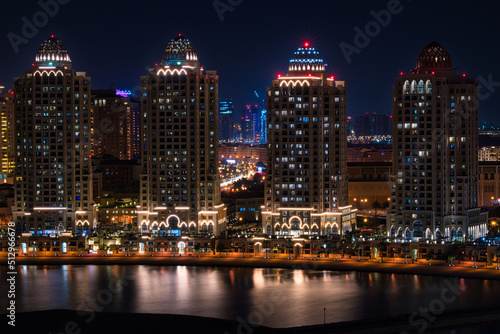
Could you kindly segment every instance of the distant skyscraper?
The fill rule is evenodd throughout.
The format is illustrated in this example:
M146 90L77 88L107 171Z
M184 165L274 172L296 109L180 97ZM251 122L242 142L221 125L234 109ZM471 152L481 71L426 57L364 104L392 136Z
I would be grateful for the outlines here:
M287 75L274 80L271 87L267 89L268 127L268 174L265 191L265 205L262 212L264 233L289 236L310 235L340 235L350 229L355 222L355 214L348 203L347 173L346 94L345 82L328 78L319 52L306 43L293 54Z
M23 77L15 78L14 84L15 126L15 138L17 154L15 192L15 205L13 209L13 217L18 232L30 232L38 235L69 231L79 235L89 233L96 224L97 217L92 195L91 136L91 91L90 78L83 72L74 73L68 51L61 41L52 36L40 46L31 69L27 70Z
M130 97L126 94L117 95L117 90L113 87L109 90L92 90L93 137L94 141L93 146L93 155L100 157L107 155L111 155L120 160L131 160L134 156L134 134L135 136L134 122L135 114L139 114L139 108L138 104L133 102Z
M365 115L359 116L355 116L353 119L354 122L353 127L356 136L371 136L390 135L392 131L391 130L392 123L389 115L385 115L373 113L366 113Z
M253 144L258 144L260 141L259 136L260 138L260 124L261 108L257 105L246 105L245 109L244 120L248 124L242 125L243 137L244 143ZM249 123L251 119L252 124Z
M142 166L140 208L138 212L138 220L141 233L178 235L187 233L206 234L217 234L224 229L226 219L224 206L221 201L218 161L218 78L216 71L204 72L199 63L194 47L188 39L180 35L170 41L165 50L163 60L142 79L142 117L141 154Z
M234 107L231 99L221 99L219 102L219 142L224 143L234 143L233 132L233 111Z
M248 144L256 144L255 119L256 115L251 113L250 113L241 118L241 124L242 142Z
M354 129L352 117L347 117L347 126L346 124L347 130L347 135L349 136L354 134Z
M267 144L267 107L264 101L261 107L259 121L260 121L259 126L259 144Z
M14 105L13 101L14 97L14 93L12 90L8 91L5 91L4 87L0 86L0 124L1 128L0 153L0 183L3 183L13 176L15 165L15 158L14 113Z
M478 205L478 129L477 80L455 73L449 53L437 42L432 42L423 49L418 56L416 67L408 74L402 74L396 81L393 91L393 170L395 174L392 187L392 214L388 214L387 225L388 236L410 239L425 238L435 240L442 237L449 241L464 240L467 234L476 237L486 233L487 213L482 213Z

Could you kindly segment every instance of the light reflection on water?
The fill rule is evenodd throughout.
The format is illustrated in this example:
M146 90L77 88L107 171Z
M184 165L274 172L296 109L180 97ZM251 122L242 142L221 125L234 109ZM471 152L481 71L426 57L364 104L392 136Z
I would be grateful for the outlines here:
M20 266L17 283L18 294L17 303L19 312L52 309L80 309L115 312L184 314L235 320L239 317L245 320L262 321L264 325L272 327L286 327L310 325L323 323L323 309L326 308L326 321L333 322L385 317L389 315L409 314L429 305L432 300L440 297L445 278L411 275L350 272L291 270L283 269L222 268L141 266L88 266L65 265L61 266ZM459 300L460 306L479 307L498 306L494 297L500 295L500 287L497 282L485 280L457 279L457 286L461 293ZM3 281L7 273L3 266L0 271ZM446 305L446 309L456 309L457 303ZM5 301L0 301L1 308Z

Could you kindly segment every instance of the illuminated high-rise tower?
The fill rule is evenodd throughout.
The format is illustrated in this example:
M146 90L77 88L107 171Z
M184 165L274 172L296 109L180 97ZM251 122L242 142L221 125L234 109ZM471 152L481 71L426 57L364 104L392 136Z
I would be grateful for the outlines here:
M219 102L219 143L234 143L233 132L233 114L234 108L233 103L231 99L221 99Z
M61 41L52 36L40 46L31 69L25 71L25 75L14 80L14 108L16 152L15 193L15 204L13 208L13 217L18 232L30 232L37 235L50 234L67 231L80 235L89 233L96 224L97 218L92 193L91 138L91 93L90 78L83 72L74 72L67 49Z
M443 238L449 241L464 240L467 235L478 237L486 234L487 214L482 212L478 206L478 101L477 81L464 74L458 74L446 49L436 42L431 42L418 54L416 67L407 74L401 73L393 88L393 172L391 211L387 218L387 226L388 236L409 240L427 239L432 240Z
M204 71L200 65L194 47L188 39L180 35L167 45L162 61L145 76L141 78L142 94L141 109L142 124L141 143L141 156L142 166L140 204L138 215L139 228L142 233L178 235L183 234L217 234L225 228L226 218L226 210L221 200L218 164L218 77L215 71Z
M15 153L14 120L14 115L13 90L5 91L4 87L0 85L0 122L1 126L0 155L0 183L11 182L14 173L15 163Z
M262 212L263 230L266 235L272 234L289 236L312 235L340 235L350 229L355 222L355 214L348 203L347 180L346 86L344 81L336 81L333 76L327 77L324 63L317 50L306 43L297 49L289 63L289 69L286 76L279 76L267 90L267 118L268 174L265 191L265 205Z

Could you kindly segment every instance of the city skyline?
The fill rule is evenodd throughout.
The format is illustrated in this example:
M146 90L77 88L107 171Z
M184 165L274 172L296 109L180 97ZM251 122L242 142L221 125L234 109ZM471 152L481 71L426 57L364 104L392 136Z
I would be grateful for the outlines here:
M63 332L122 333L178 331L189 333L318 333L352 331L363 333L455 330L475 327L479 332L495 332L498 326L497 296L500 276L500 126L496 123L500 91L495 25L499 7L445 0L435 3L425 0L271 2L234 0L136 3L112 0L100 4L63 0L31 0L5 5L6 39L0 57L0 259L0 274L9 287L1 302L9 332Z
M4 31L6 50L0 57L0 82L8 88L13 77L31 63L29 55L35 52L44 36L54 34L64 41L75 55L77 62L92 76L94 89L106 89L112 81L120 88L134 90L139 86L138 79L146 68L152 68L160 55L154 53L164 48L170 36L181 32L191 39L204 59L207 68L217 68L223 79L220 84L221 96L232 97L236 106L248 104L254 99L254 92L264 92L267 82L286 69L286 56L298 44L308 41L320 49L329 61L327 72L352 82L347 107L349 116L360 115L366 112L389 113L391 109L391 99L389 91L394 75L401 72L408 73L413 54L431 40L437 40L454 55L453 62L470 77L477 78L483 86L479 121L487 120L497 114L500 99L496 83L500 77L499 69L486 65L493 63L498 47L494 26L498 12L493 10L499 5L467 7L465 2L444 2L435 3L402 1L392 15L369 36L365 46L355 42L357 26L362 32L371 21L376 23L375 14L388 10L389 1L357 4L341 1L321 5L324 11L315 10L314 2L304 8L299 29L295 10L275 1L263 12L263 2L241 3L224 12L221 17L211 2L193 7L191 3L145 5L133 13L126 3L112 1L101 4L99 17L133 15L138 18L161 15L163 7L180 13L189 8L194 17L204 16L211 24L201 29L194 19L190 24L173 15L166 28L159 29L162 33L147 34L137 26L118 23L114 20L97 22L92 28L80 30L73 20L91 14L92 9L83 7L75 2L59 5L56 13L26 39L22 33L23 17L32 22L32 15L44 10L35 1L31 7L14 3L5 4L5 11L10 13ZM291 24L292 32L265 33L266 25L249 24L256 15L268 20L292 15ZM457 24L456 17L462 17L466 9L468 20L478 20L479 15L488 16L482 25L469 25ZM414 42L398 44L398 52L393 52L393 42L403 38ZM25 43L11 44L12 34L25 39ZM232 84L241 75L249 79L236 86ZM348 45L355 47L357 52L349 53L349 49ZM332 16L334 20L332 27L326 25ZM147 24L157 26L156 20L152 19ZM366 101L377 101L376 108ZM132 48L126 52L118 51L123 48ZM89 50L88 45L93 45L95 52ZM442 29L446 24L454 29ZM468 44L467 48L462 47L465 39ZM244 38L256 35L260 38ZM274 43L275 37L282 42ZM406 21L412 21L407 25L402 24ZM267 52L257 52L263 48Z

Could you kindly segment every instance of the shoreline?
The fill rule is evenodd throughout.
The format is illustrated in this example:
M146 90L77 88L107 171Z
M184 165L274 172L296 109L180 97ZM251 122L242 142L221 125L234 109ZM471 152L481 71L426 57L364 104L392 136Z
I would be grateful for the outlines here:
M261 258L249 257L245 258L237 257L220 257L212 256L188 257L132 256L128 257L118 256L107 256L103 257L93 256L74 256L48 257L39 256L35 257L15 257L16 265L135 265L180 266L219 267L273 268L308 270L351 271L423 275L468 278L495 280L500 280L500 270L494 270L496 266L476 268L459 265L451 267L447 265L439 264L429 265L421 263L407 264L386 262L382 263L373 261L341 260L337 261L321 258L313 260L309 259L291 259ZM7 265L7 257L0 257L0 267Z
M16 315L16 329L25 332L63 332L70 323L72 329L84 333L109 333L109 324L113 324L114 332L134 332L147 330L153 332L175 331L213 333L224 333L297 334L351 333L382 334L409 332L421 332L422 324L410 323L408 314L381 319L370 319L285 328L275 328L263 326L251 326L246 323L242 325L241 321L194 316L170 314L148 314L101 312L80 312L73 310L58 310L22 312ZM478 326L495 327L500 320L500 309L463 309L456 311L447 311L437 316L435 320L425 324L426 332L436 333L446 330L453 330L459 328L474 328ZM46 319L64 319L64 322L50 322Z

